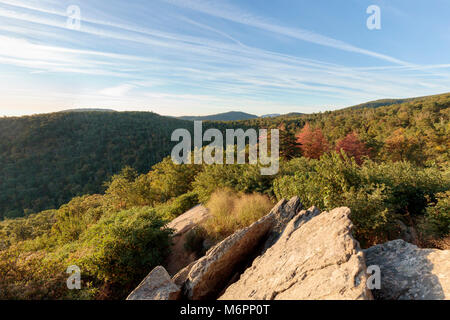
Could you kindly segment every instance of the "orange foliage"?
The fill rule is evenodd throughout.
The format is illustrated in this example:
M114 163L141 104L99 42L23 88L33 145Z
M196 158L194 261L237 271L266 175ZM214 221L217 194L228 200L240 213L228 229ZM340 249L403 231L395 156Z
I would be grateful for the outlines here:
M313 130L307 122L306 124L300 132L300 133L296 135L297 141L300 145L300 149L302 150L302 155L305 157L315 159L319 159L325 152L329 150L329 144L322 132L320 128Z
M354 159L358 164L362 164L363 160L362 160L364 156L369 156L369 150L363 142L359 140L358 136L354 131L342 139L337 142L335 148L339 153L342 149L348 156L356 158Z

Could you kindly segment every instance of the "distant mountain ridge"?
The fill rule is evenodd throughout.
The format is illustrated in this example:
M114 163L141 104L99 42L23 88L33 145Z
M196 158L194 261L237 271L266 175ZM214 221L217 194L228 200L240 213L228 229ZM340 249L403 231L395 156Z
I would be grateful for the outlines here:
M92 108L77 108L75 109L70 109L59 111L60 112L69 112L67 113L74 112L117 112L117 111L110 109Z
M281 114L277 113L272 113L274 114L270 114L262 115L261 118L269 118L281 116Z
M243 112L235 111L232 112L221 113L217 114L204 116L188 116L178 117L178 119L195 121L193 120L214 121L232 121L247 120L259 118L293 117L302 116L306 113L292 112L284 114L277 113L267 114L259 116ZM405 103L406 102L416 102L421 100L425 100L443 95L438 93L437 95L433 95L418 97L409 98L389 99L383 99L375 100L363 103L356 105L343 108L338 110L358 109L367 108L377 108L385 106L388 106Z
M289 117L306 115L305 113L295 112L290 112L285 114L277 113L266 114L259 116L240 111L232 111L228 112L220 113L210 115L198 116L185 116L173 117L180 120L199 121L232 121L247 120L259 118L266 118ZM375 100L343 108L338 110L369 108L375 108L408 102L412 102L440 96L441 94L437 94L435 95L424 96L411 98L383 99ZM58 112L65 113L92 112L119 112L113 109L91 108L76 108L74 109L69 109L60 111Z
M185 116L179 117L177 118L183 120L200 121L228 121L245 120L258 118L258 116L256 115L251 114L243 112L236 111L232 111L230 112L222 113L204 116Z
M292 116L300 116L305 114L303 113L293 112L285 114L274 113L272 114L267 114L260 116L243 112L235 111L230 112L216 114L203 116L184 116L177 118L182 120L199 121L232 121L247 120L261 118L275 118L283 116L291 117Z
M425 96L409 98L389 99L381 99L367 102L341 109L342 110L351 109L372 108L376 108L380 107L393 105L400 104L407 102L416 102L421 100L425 100L436 97L442 96L444 94L438 94L434 95Z

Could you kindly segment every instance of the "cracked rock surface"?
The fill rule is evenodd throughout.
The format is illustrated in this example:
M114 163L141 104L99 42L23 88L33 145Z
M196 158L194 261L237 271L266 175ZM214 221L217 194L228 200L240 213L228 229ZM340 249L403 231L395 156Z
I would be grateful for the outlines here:
M426 249L421 249L414 245L401 240L395 240L379 245L377 245L365 250L366 259L367 265L379 265L381 273L381 289L372 291L377 299L390 300L431 300L450 299L450 250Z
M364 255L358 243L352 236L351 231L353 226L349 218L350 209L344 207L321 213L314 207L308 210L304 210L299 213L290 221L277 241L260 256L254 260L252 266L243 273L238 281L228 287L220 299L255 299L259 300L272 299L291 299L295 300L310 299L372 299L372 294L366 287L367 276Z
M201 258L191 266L188 266L190 269L183 287L186 295L188 299L193 300L210 299L221 290L232 275L236 265L245 260L258 245L261 240L267 235L275 221L275 212L272 212L246 228L239 230L210 249L205 256Z

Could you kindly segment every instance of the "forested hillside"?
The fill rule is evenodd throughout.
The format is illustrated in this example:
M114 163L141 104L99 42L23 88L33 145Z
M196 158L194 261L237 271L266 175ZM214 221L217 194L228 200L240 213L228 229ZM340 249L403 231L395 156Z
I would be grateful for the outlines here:
M321 113L309 114L294 117L288 116L282 116L274 118L261 118L227 124L231 126L243 126L269 128L282 128L291 135L297 134L307 123L316 129L320 129L328 145L333 145L350 133L355 132L369 149L371 158L378 161L393 160L408 160L422 166L434 164L448 164L450 157L450 126L449 122L450 114L450 93L440 95L410 99L402 99L410 101L374 108L369 102L366 108L355 107ZM327 145L320 145L325 151Z
M20 186L14 175L19 176L34 192L32 200L55 196L62 201L66 176L71 176L75 190L89 193L84 184L101 185L100 179L127 163L146 173L141 174L131 167L126 167L106 181L105 192L76 197L56 210L43 211L24 218L0 220L0 299L122 299L157 265L165 265L170 248L172 230L164 228L167 223L198 203L206 204L213 217L189 236L184 248L187 252L202 255L203 243L215 243L238 229L249 225L267 212L274 202L297 195L305 208L314 205L324 211L343 206L350 207L355 237L364 248L390 240L407 237L418 246L450 248L450 169L449 165L450 121L450 93L379 108L353 109L292 117L267 118L233 122L211 122L204 126L245 128L249 126L280 128L281 159L279 172L272 176L261 176L259 165L175 165L168 156L146 172L145 166L170 152L169 142L171 130L183 122L158 116L154 114L122 113L103 115L90 113L49 115L16 119L2 119L2 152L9 159L2 172L10 185ZM67 266L77 265L82 273L82 290L67 290ZM4 192L18 201L28 193L25 188L1 189L6 204ZM52 183L61 187L48 190ZM158 151L151 149L157 145L163 146ZM98 175L99 167L106 172ZM46 173L37 179L38 172ZM146 144L149 137L154 144Z
M72 197L104 191L103 182L127 165L142 173L147 172L152 166L169 154L174 143L170 142L171 133L177 128L193 128L192 122L145 112L69 112L13 118L0 118L0 217L17 217L47 209L56 208L69 201ZM237 121L206 122L205 127L216 127L222 130L229 128L282 128L281 154L290 157L298 156L303 152L292 144L307 122L313 130L321 130L323 141L316 141L314 147L319 155L351 133L355 133L368 150L363 151L375 161L407 160L419 166L442 165L448 162L450 156L449 127L449 115L450 94L399 100L408 102L375 108L378 102L368 103L366 108L349 108L332 112L298 115L292 114L271 118L259 118ZM317 136L312 131L311 138Z
M127 165L131 166L141 173L148 171L152 165L160 161L169 154L173 145L170 140L172 131L181 127L192 128L191 122L146 112L83 112L67 112L12 118L0 118L0 220L4 217L16 217L51 208L56 208L70 200L73 196L102 192L104 189L103 182Z

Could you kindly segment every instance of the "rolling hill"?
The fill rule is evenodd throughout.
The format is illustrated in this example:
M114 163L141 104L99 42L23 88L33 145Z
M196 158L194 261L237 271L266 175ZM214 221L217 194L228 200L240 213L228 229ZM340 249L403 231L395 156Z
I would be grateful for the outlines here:
M384 106L388 106L397 104L401 104L407 102L413 102L426 101L433 98L441 96L439 95L429 95L431 96L426 96L410 98L394 99L382 99L371 101L353 106L344 109L342 110L349 109L353 109L372 108L376 108Z
M184 120L161 116L150 112L83 112L66 112L29 116L0 118L0 219L5 216L14 217L59 206L77 195L102 192L104 181L127 165L136 169L140 172L147 172L152 165L162 160L172 150L171 134L176 128L191 128L193 123Z
M61 111L59 112L118 112L116 111L111 109L93 108L79 108L75 109L69 109Z
M184 120L197 121L228 121L245 120L249 119L258 118L258 116L250 114L243 112L232 111L232 112L221 113L212 115L204 116L183 116L178 118Z

